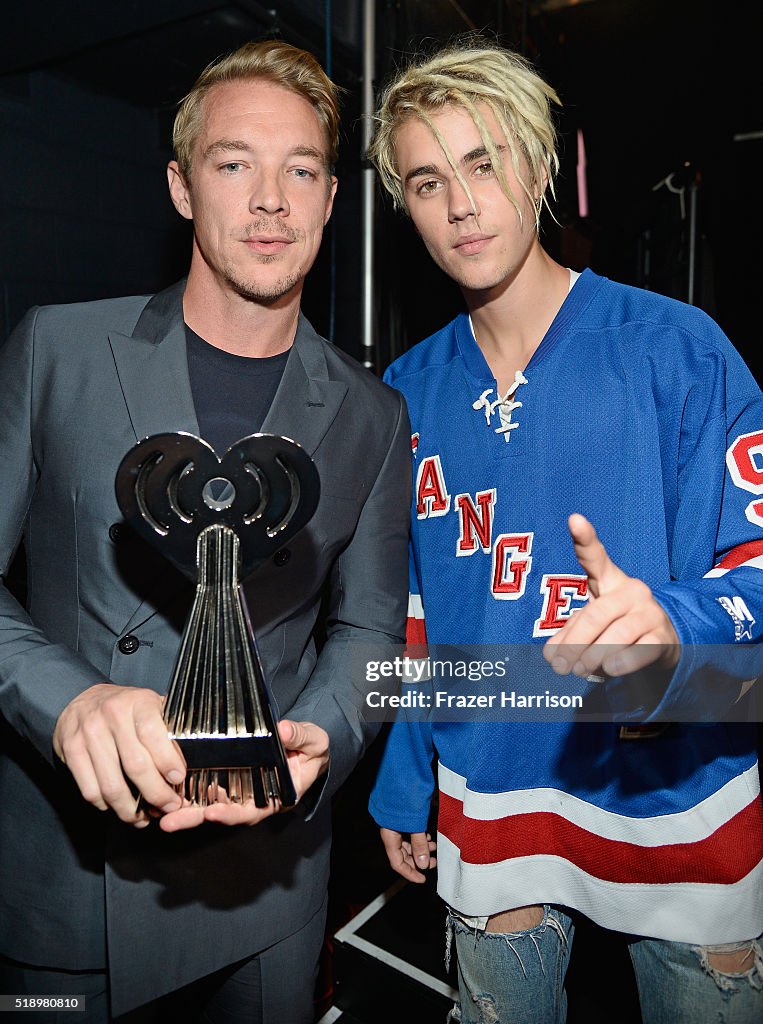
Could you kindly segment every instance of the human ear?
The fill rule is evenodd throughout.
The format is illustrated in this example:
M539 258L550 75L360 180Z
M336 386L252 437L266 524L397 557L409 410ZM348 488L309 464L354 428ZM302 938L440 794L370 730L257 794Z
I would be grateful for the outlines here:
M327 197L326 209L324 219L324 226L327 224L333 209L333 204L338 185L338 179L332 175L330 179L330 184L329 193Z
M177 162L173 160L168 164L167 173L169 191L173 204L180 215L187 219L192 219L192 213L190 193L190 189L181 171Z

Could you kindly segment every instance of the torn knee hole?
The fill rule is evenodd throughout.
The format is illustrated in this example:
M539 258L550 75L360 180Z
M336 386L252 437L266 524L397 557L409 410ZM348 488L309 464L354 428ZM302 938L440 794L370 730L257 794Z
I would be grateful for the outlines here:
M535 928L542 923L544 915L544 907L530 905L492 915L488 919L485 932L492 933L512 933L525 931Z
M498 1011L495 998L488 994L472 995L473 1002L479 1013L478 1020L480 1024L499 1024Z
M692 947L698 957L702 968L715 982L723 992L737 992L741 981L746 980L754 990L763 990L763 947L760 940L750 940L716 946Z
M748 971L753 967L755 959L755 952L751 941L747 947L729 952L707 952L707 964L714 970L727 974L742 974Z

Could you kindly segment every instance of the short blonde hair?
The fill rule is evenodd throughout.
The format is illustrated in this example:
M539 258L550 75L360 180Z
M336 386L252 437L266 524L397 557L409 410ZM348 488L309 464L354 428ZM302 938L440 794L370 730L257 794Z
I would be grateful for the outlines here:
M430 56L416 59L399 71L384 90L375 117L377 127L368 153L397 208L406 209L403 185L397 166L394 134L409 118L418 117L429 126L443 150L456 176L474 205L473 198L453 156L431 117L450 103L464 108L474 120L495 170L500 186L521 217L521 206L508 184L496 143L490 136L478 107L483 104L493 113L509 145L514 170L524 192L535 208L537 226L542 205L547 205L545 183L554 196L554 177L560 167L556 149L556 133L552 118L552 104L561 105L557 94L522 56L480 38L468 37ZM530 180L525 180L521 159L525 160Z
M259 42L248 42L233 53L214 61L205 68L188 94L181 100L174 124L172 138L175 155L182 174L187 180L191 172L193 149L202 129L204 97L212 87L220 83L261 78L296 92L310 102L323 126L328 144L328 171L337 159L339 138L339 89L328 77L316 59L310 53L279 40L267 40Z

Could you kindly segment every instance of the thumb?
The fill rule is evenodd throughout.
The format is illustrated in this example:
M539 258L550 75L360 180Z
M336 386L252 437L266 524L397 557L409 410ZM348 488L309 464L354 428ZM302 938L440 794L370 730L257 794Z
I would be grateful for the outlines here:
M590 596L597 597L617 584L625 574L611 561L604 546L598 538L595 528L585 517L579 514L572 514L568 521L568 528L574 544L576 558L588 577Z
M429 845L426 833L411 833L410 837L412 854L415 865L419 868L428 868L430 860Z
M298 750L310 756L324 754L328 748L328 736L322 728L310 722L299 722L283 719L277 724L280 737L285 749L290 750Z

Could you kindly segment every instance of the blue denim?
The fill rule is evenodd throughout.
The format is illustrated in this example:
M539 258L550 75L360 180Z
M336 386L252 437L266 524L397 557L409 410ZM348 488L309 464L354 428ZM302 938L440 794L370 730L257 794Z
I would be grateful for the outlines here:
M460 1003L451 1013L451 1021L465 1024L564 1024L567 1013L567 999L564 986L573 934L572 920L560 910L546 906L541 923L527 931L511 933L493 933L469 925L453 912L449 912L449 936L453 935L456 946Z
M718 946L704 946L648 939L634 940L628 945L636 976L643 1024L761 1024L763 1020L763 934L756 941ZM720 971L711 964L709 958L713 952L732 952L736 949L748 949L749 955L745 972L733 974Z
M453 937L457 951L459 1002L450 1013L450 1022L464 1024L566 1024L567 1000L564 985L574 933L573 920L557 908L545 906L542 922L530 930L510 933L485 932L485 919L466 919L449 910L447 958ZM634 938L628 945L636 977L643 1024L763 1024L763 935L754 941L718 946L703 946L659 940ZM720 971L709 962L713 952L731 952L746 949L749 954L744 972L734 974Z

